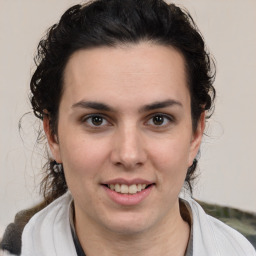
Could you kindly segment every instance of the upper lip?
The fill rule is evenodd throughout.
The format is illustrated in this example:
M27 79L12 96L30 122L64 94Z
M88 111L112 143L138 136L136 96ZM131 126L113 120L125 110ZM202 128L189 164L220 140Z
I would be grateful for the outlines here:
M118 178L114 179L108 180L102 183L103 184L107 184L105 185L112 184L124 184L128 185L137 184L147 184L145 185L153 184L154 182L147 180L139 178L132 179L130 180L122 178Z

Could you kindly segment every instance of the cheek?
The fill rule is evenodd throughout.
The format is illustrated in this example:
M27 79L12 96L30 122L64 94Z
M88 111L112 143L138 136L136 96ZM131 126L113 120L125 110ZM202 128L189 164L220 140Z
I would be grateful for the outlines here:
M97 180L97 174L99 173L99 169L105 164L106 164L106 160L108 155L108 144L97 141L91 140L90 138L84 139L80 139L75 137L64 141L64 143L60 145L60 151L65 171L66 178L68 183L72 181L80 183L85 183L89 184L93 180Z
M151 155L151 159L155 169L158 170L158 178L161 182L159 183L162 184L169 183L169 189L176 187L182 186L186 175L187 170L189 166L189 144L187 141L177 140L167 140L159 145L152 148Z
M189 145L188 140L184 140L184 141L178 139L168 140L168 139L160 143L152 148L151 153L150 153L155 162L161 165L166 166L174 166L178 167L182 165L182 166L189 167L189 160L190 162L189 155Z

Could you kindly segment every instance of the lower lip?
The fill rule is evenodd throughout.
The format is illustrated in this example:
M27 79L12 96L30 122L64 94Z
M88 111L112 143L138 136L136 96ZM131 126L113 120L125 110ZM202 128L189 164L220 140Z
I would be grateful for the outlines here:
M141 191L142 192L138 192L135 194L124 194L118 193L112 190L105 186L103 186L109 197L116 203L120 205L127 206L137 205L147 198L152 190L153 186L154 185L152 185L147 188Z

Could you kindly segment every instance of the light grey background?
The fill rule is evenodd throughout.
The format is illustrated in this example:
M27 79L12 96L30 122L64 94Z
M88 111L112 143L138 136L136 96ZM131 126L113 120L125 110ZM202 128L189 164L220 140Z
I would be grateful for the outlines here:
M209 136L205 136L201 149L200 175L196 184L194 196L199 199L214 203L231 206L250 211L256 212L256 169L255 165L256 153L256 48L256 2L252 0L231 0L227 1L219 0L185 0L173 2L186 7L191 13L203 34L210 50L217 60L217 78L215 84L217 91L217 99L215 113L208 125L207 132ZM42 148L35 145L36 135L34 129L38 124L32 114L25 115L22 121L23 130L19 132L18 123L23 114L30 111L28 96L30 76L34 68L33 59L37 44L48 27L58 20L61 14L69 7L79 1L63 0L0 0L0 143L0 235L8 223L12 221L16 212L32 205L39 200L38 194L39 172L44 161Z

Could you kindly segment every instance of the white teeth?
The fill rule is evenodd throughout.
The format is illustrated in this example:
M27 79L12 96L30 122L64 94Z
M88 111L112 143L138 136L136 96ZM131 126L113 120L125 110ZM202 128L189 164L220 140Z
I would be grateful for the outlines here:
M128 186L124 184L122 184L121 187L121 192L122 194L126 193L127 194L129 190Z
M134 183L133 185L129 186L129 194L133 194L137 193L137 187Z
M117 192L121 192L121 188L119 184L115 184L117 185L114 185L114 190Z
M109 184L108 187L112 190L119 193L124 194L136 194L136 193L141 191L145 189L147 185L145 184L133 184L129 186L125 184Z

